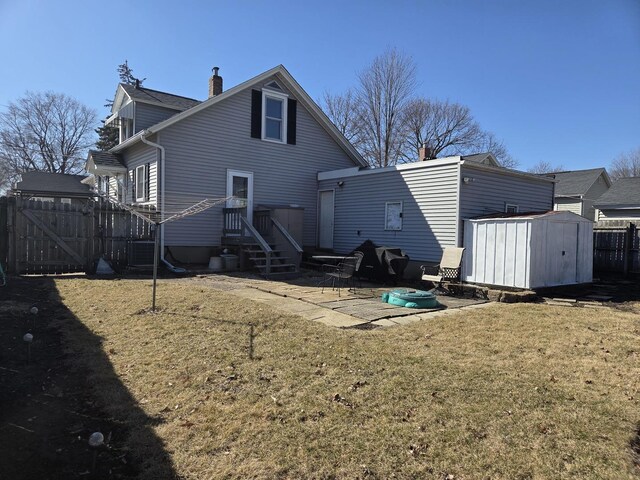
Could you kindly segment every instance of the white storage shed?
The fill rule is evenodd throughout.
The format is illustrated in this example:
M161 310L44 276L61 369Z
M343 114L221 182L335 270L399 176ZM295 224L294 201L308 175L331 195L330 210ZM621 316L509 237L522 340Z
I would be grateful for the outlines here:
M587 283L592 282L593 260L593 222L579 215L564 211L554 211L543 213L498 215L466 220L464 224L464 250L462 279L467 282L531 289L551 286Z

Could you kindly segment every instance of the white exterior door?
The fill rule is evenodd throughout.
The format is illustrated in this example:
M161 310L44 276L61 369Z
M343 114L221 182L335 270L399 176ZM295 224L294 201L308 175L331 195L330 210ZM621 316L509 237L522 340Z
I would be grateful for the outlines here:
M319 192L318 233L318 247L325 249L333 249L334 221L334 190L325 190Z
M253 205L253 173L244 171L227 170L227 183L226 196L231 197L226 204L227 208L246 207L247 211L246 215L249 223L252 223Z

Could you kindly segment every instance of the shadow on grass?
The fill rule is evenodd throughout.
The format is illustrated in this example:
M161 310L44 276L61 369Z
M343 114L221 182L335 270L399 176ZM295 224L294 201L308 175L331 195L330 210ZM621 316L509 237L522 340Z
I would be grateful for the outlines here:
M143 471L152 478L173 479L177 477L168 454L151 427L160 421L147 415L120 380L102 346L102 339L94 334L66 308L51 277L12 278L6 287L0 288L0 413L0 478L15 479L137 478ZM97 430L105 436L105 445L94 452L88 445L88 437ZM23 337L27 332L34 336L29 353ZM30 310L35 304L39 312L34 315Z

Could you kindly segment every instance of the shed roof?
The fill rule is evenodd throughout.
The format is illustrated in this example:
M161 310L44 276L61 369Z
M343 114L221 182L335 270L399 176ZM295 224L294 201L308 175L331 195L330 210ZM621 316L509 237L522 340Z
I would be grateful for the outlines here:
M614 206L616 205L640 208L640 177L629 177L620 179L614 182L607 192L604 193L595 203L596 207Z
M88 196L92 195L90 187L80 182L86 177L82 175L76 175L33 171L35 172L26 172L21 174L21 180L17 182L14 191L25 193L40 193L57 194L75 196L81 195Z
M121 83L120 85L129 96L133 100L157 104L161 104L169 108L184 110L186 110L201 103L201 101L194 99L169 93L142 87L137 88L133 85L125 84Z
M570 211L556 211L553 210L549 211L539 211L515 213L494 213L476 217L469 220L479 220L502 219L528 219L548 217L575 217L584 221L592 222L592 221Z
M555 172L549 173L542 175L557 179L555 191L555 196L578 196L585 195L591 187L604 172L606 176L606 170L603 168L597 168L593 169Z

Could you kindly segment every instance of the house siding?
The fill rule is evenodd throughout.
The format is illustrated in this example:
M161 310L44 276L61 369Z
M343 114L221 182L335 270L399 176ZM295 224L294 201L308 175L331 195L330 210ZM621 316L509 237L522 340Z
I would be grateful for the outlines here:
M577 199L559 198L555 198L554 210L561 211L568 211L582 216L582 200Z
M143 144L137 144L126 150L123 157L128 170L127 175L127 184L125 189L126 195L126 203L136 203L133 193L134 186L133 181L133 175L132 171L137 167L149 163L150 167L149 178L150 183L149 188L149 201L143 204L150 204L158 207L156 202L158 197L157 192L158 177L157 158L158 156L156 148Z
M518 205L518 211L522 213L527 212L538 212L552 210L554 206L553 197L553 183L520 177L498 172L491 172L477 169L463 164L461 170L461 178L469 177L473 180L468 183L461 183L460 194L460 217L459 240L462 245L464 220L495 213L505 212L506 203Z
M139 102L135 102L135 133L137 133L167 119L172 116L180 112L177 110L143 103Z
M598 214L597 221L610 220L640 220L640 208L636 209L606 209L601 210L597 210Z
M457 194L459 163L453 162L445 165L401 170L390 170L320 181L320 190L335 189L334 224L334 250L340 253L348 253L366 240L370 240L377 244L402 248L413 261L438 261L441 257L443 246L456 246ZM402 231L385 231L385 203L402 201ZM345 181L342 187L337 186L338 181Z
M598 178L596 182L591 186L585 195L583 200L584 204L583 211L583 216L591 220L595 220L595 212L594 203L610 188L608 187L603 173Z
M252 172L254 176L254 207L263 204L293 204L304 208L303 245L316 245L317 172L352 167L354 163L299 101L297 108L297 136L296 145L281 144L251 138L251 87L222 101L164 129L158 136L158 142L166 148L165 184L167 209L176 205L184 205L208 198L222 198L226 196L227 169ZM222 205L165 226L165 244L169 246L219 246L222 233ZM271 77L265 84L275 79Z

